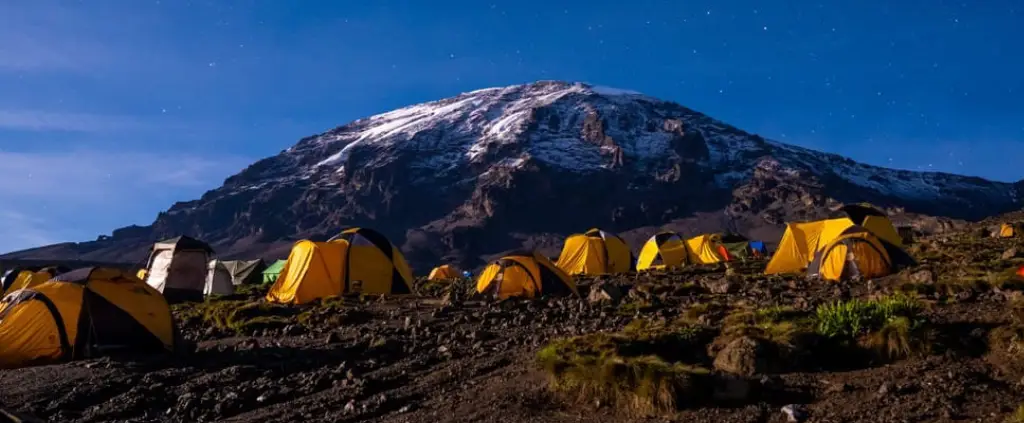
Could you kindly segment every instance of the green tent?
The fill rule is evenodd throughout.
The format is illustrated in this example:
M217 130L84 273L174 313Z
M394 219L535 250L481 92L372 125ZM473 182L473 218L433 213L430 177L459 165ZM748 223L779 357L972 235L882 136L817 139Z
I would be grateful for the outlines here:
M286 263L286 260L278 260L268 267L263 272L263 283L274 283L282 271Z
M750 246L748 241L744 241L740 242L736 242L724 243L722 244L728 253L733 259L737 259L744 260L750 258L751 254Z

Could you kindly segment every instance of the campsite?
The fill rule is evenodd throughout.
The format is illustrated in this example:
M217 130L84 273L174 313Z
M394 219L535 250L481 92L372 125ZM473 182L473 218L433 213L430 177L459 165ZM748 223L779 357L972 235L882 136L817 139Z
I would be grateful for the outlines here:
M326 242L299 241L285 263L219 262L207 244L185 236L154 244L146 272L100 268L65 271L51 267L27 274L53 283L22 278L22 294L6 297L0 335L5 347L0 353L3 411L42 421L392 421L415 422L502 421L631 421L784 422L793 413L820 421L997 421L1013 414L1024 401L1024 357L1019 336L1024 326L1024 239L1005 230L1021 223L1021 214L1001 216L1004 226L987 221L947 233L921 236L905 245L885 216L873 212L875 223L847 210L823 221L793 224L766 256L738 247L734 236L658 233L641 246L630 246L614 234L596 229L567 237L561 254L553 259L534 252L508 253L467 278L452 264L413 278L395 246L370 228L351 228ZM35 336L56 330L70 347L31 357L32 347L12 355L11 346L45 339L13 342L18 324L33 324ZM820 262L818 275L787 268L794 261ZM64 320L58 327L43 325L51 302ZM913 262L889 269L898 249ZM127 349L105 351L93 347L122 343L133 340ZM845 251L831 259L831 248Z
M265 423L1024 423L1024 38L1022 0L932 2L610 1L445 1L6 0L0 11L0 423Z

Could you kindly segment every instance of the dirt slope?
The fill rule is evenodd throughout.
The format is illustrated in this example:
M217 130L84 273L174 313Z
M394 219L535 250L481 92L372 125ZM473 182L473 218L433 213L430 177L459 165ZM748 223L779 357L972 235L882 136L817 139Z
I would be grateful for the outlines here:
M812 422L1001 422L1024 401L1024 355L999 335L1020 325L1013 312L1024 281L1014 281L1007 269L1024 264L1024 254L1007 254L1014 247L1024 253L1024 240L988 239L968 230L926 240L911 248L922 264L899 275L878 280L839 284L759 275L763 262L738 264L726 277L724 267L692 268L668 274L628 275L605 281L580 279L583 297L494 303L465 301L463 287L424 286L417 297L332 299L308 308L253 306L261 291L199 305L176 306L176 313L185 336L196 344L196 352L185 357L107 358L0 372L1 406L60 422L252 422L273 421L445 423L450 422L621 422L634 421L723 422L786 422L783 405L803 405ZM551 376L537 362L537 352L554 339L590 333L621 331L637 318L669 322L701 309L721 309L698 318L701 324L725 333L726 315L740 309L765 309L779 305L813 314L816 307L840 299L880 297L898 291L909 293L925 305L921 316L932 330L927 351L905 359L883 360L841 355L809 355L803 367L728 377L716 369L712 376L741 384L729 401L710 401L671 412L640 413L551 389ZM596 283L611 284L628 293L619 304L591 304L585 297Z

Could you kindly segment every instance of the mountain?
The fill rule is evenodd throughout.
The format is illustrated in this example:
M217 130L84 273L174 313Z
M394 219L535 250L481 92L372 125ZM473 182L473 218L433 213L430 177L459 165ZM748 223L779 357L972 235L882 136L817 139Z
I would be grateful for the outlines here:
M578 83L544 81L530 84L479 90L366 118L302 140L277 155L256 162L197 200L177 203L158 215L153 225L122 228L91 242L61 244L13 253L6 257L135 261L145 257L145 250L153 240L184 234L210 241L221 255L282 257L295 239L328 237L347 225L370 226L388 235L421 270L445 257L473 266L489 255L524 246L553 249L564 235L596 226L626 233L628 239L641 240L661 226L692 233L727 229L770 241L779 234L784 221L818 218L840 203L867 201L899 213L905 212L972 220L1021 208L1024 181L1013 184L942 173L895 170L862 164L840 156L766 140L682 106L633 92Z

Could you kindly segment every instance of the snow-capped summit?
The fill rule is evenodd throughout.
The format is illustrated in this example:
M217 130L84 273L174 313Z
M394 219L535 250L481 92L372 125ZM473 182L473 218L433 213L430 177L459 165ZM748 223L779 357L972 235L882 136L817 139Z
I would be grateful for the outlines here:
M459 152L468 161L479 161L490 149L515 141L529 126L537 109L549 107L575 107L574 102L587 97L596 104L611 105L626 105L633 99L657 100L633 91L579 83L542 82L533 84L477 90L451 98L407 107L356 121L317 140L320 143L345 143L341 150L320 162L315 167L337 166L341 171L352 149L374 146L383 147L398 143L417 143L410 148L435 149L447 149L445 158L430 161L431 164L444 165L446 161L457 160L454 153ZM468 138L438 140L416 135L439 127L449 127L473 138L471 143ZM539 145L537 151L543 158L570 166L574 166L573 160L564 160L557 151ZM575 113L594 112L582 108ZM649 140L639 140L637 144L642 144ZM642 154L650 151L636 151ZM442 144L436 141L451 142Z
M543 81L529 84L483 89L364 118L305 139L275 156L256 162L198 200L175 204L149 227L117 230L109 240L78 244L77 250L106 259L157 238L185 234L203 238L228 253L264 254L268 246L285 245L300 237L334 234L343 225L369 225L387 234L415 260L424 263L452 253L470 264L483 255L522 246L535 246L549 234L565 234L596 226L621 231L684 221L683 229L755 232L762 227L780 228L782 222L818 217L840 202L866 201L913 212L976 219L1021 207L1022 186L948 174L893 170L854 162L850 159L764 139L684 107L633 91L580 83Z

